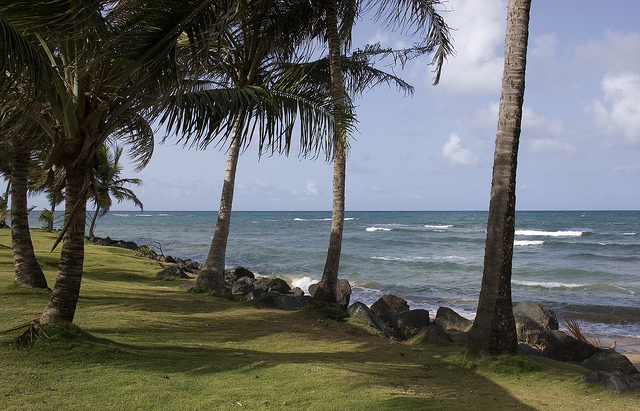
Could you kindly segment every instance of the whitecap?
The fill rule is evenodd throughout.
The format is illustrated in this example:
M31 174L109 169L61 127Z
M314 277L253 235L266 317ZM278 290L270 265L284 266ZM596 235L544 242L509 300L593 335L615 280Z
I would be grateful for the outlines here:
M155 215L149 214L136 214L136 217L152 217Z
M516 280L512 280L512 284L524 286L535 287L539 287L551 289L554 288L576 288L588 286L584 284L567 283L555 282L540 282L532 281Z
M515 240L514 242L514 246L534 246L543 245L545 241L539 240Z
M123 217L128 217L131 215L129 214L124 214L116 213L111 214L114 216Z
M579 237L583 235L583 231L551 231L529 230L516 230L514 235L531 236L539 236L562 237Z
M627 233L623 233L624 236L633 236L638 234L635 232L629 232Z
M304 277L292 279L291 283L292 287L298 287L303 290L305 294L309 294L309 286L318 282L317 280L313 280L308 276L304 276Z
M433 229L444 229L453 228L453 225L424 225L424 228Z
M391 231L391 228L379 227L368 227L367 226L366 231L370 232L381 231Z

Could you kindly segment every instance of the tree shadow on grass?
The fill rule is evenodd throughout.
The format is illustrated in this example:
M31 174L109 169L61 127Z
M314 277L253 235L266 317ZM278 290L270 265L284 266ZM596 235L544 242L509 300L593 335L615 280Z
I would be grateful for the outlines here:
M349 334L350 324L334 324L319 333L302 334L297 329L287 332L256 327L246 330L262 320L261 316L236 325L236 331L220 328L233 326L229 323L219 322L211 332L203 330L185 330L182 325L168 329L155 329L153 324L125 329L91 329L101 337L85 336L74 344L62 340L59 347L42 347L52 356L47 361L71 364L80 357L88 365L92 363L128 371L135 370L187 384L191 381L216 381L216 389L221 395L257 378L260 384L278 384L296 392L300 390L310 393L312 389L324 392L336 389L348 398L351 392L366 396L371 387L383 387L375 394L376 409L504 409L534 410L510 395L508 391L477 373L448 359L461 351L456 346L392 344L378 337ZM310 395L303 400L319 405L332 403L337 399ZM137 333L135 339L146 343L117 342L110 338L120 339L128 333ZM268 389L255 395L270 395ZM298 341L285 342L293 337L296 333ZM265 339L270 336L274 344Z

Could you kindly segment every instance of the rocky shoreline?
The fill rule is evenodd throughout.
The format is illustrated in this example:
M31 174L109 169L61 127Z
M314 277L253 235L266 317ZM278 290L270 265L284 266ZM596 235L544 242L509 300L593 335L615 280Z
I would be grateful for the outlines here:
M520 352L526 355L539 356L580 365L590 370L583 378L584 383L602 383L605 389L621 392L640 390L640 373L630 359L611 348L607 349L595 346L559 330L557 317L550 308L533 301L526 301L515 305L514 312ZM349 316L361 317L382 336L399 341L420 341L427 340L454 343L464 348L467 344L472 322L447 307L439 307L433 323L427 310L410 308L406 300L392 295L384 295L369 307L359 301L349 305L351 288L347 280L339 280L338 289L339 303L345 310L345 316L337 319L344 320ZM298 287L292 288L283 279L263 277L258 278L249 270L243 267L236 267L225 271L225 280L235 297L259 305L285 310L299 310L311 303L314 288L310 287L310 296ZM95 237L87 240L94 244L127 248L159 261L172 264L157 273L155 277L192 279L200 269L200 263L158 254L147 245L139 246L134 242ZM192 288L194 283L183 284L184 288Z

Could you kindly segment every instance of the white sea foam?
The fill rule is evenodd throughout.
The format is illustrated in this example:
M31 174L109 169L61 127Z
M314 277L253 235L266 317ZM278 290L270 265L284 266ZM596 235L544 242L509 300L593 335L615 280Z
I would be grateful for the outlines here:
M543 245L545 241L539 240L515 240L514 242L514 246L521 246L519 247L528 246L534 246Z
M627 233L623 233L624 236L633 236L638 234L635 232L629 232Z
M578 288L588 286L585 284L566 283L558 282L540 282L532 281L516 280L512 280L512 284L533 287L539 287L551 289L554 288Z
M149 214L136 214L136 217L152 217L155 215Z
M120 217L128 217L131 215L129 214L113 213L112 215Z
M381 227L368 227L367 226L366 231L370 232L381 231L391 231L391 228Z
M291 283L292 287L298 287L303 290L305 294L309 294L309 286L318 282L317 280L312 280L309 276L305 276L301 278L296 278L292 279Z
M538 236L561 237L579 237L583 235L583 231L551 231L529 230L516 230L514 235L529 236Z
M424 228L433 229L444 229L453 228L453 225L424 225Z

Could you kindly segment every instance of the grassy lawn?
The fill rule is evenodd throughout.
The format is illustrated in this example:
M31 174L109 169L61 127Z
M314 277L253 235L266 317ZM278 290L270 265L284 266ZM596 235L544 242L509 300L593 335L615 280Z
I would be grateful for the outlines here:
M429 343L394 343L378 336L356 318L343 323L320 317L321 313L276 311L186 291L178 287L189 280L154 280L160 264L123 249L85 245L85 272L74 325L45 327L48 338L37 339L32 348L22 349L6 344L25 329L0 334L0 410L153 409L182 410L247 409L379 410L386 409L409 410L633 410L640 409L640 393L624 394L605 392L600 384L586 385L580 381L586 369L553 361L522 356L477 362L456 345ZM0 332L37 318L48 302L49 291L23 289L14 284L10 230L0 230ZM56 234L33 231L34 246L51 288L54 283L59 252L49 252Z

